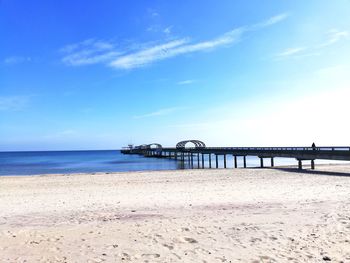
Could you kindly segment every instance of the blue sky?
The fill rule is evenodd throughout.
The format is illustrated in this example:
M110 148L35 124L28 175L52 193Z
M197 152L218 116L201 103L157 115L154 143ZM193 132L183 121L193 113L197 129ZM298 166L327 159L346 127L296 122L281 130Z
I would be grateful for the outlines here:
M171 147L183 139L201 139L211 146L222 145L230 146L309 145L314 141L318 145L350 145L348 117L349 113L350 79L350 0L324 1L273 1L107 1L31 1L1 0L0 8L0 150L114 149L130 143L138 144L158 142Z

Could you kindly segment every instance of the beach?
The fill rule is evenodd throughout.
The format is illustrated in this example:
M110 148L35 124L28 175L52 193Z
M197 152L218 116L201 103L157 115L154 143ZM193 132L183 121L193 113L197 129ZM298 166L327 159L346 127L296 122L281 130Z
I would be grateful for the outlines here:
M211 169L106 173L67 174L28 176L0 176L0 262L276 262L350 262L350 165L321 165L315 171L307 170L299 171L293 168L257 169Z

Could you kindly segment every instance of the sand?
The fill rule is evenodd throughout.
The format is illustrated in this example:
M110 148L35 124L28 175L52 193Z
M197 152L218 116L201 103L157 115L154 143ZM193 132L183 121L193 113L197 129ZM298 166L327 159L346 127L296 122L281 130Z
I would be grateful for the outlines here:
M350 262L350 166L318 166L321 171L301 173L293 169L226 169L117 173L0 177L0 262L326 262Z

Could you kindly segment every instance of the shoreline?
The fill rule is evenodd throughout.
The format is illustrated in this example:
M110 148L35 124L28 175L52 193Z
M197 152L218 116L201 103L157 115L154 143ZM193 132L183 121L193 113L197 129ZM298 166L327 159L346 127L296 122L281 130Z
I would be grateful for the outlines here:
M41 261L58 262L211 262L321 262L328 256L333 262L350 261L350 165L324 165L321 171L273 168L221 169L199 169L106 173L63 175L19 176L0 177L0 262L37 262Z
M93 174L94 175L121 174L138 173L161 172L166 172L189 171L198 171L196 170L204 171L208 170L212 171L221 170L231 170L231 171L243 169L245 170L266 169L296 169L299 167L296 165L276 165L273 167L266 167L262 168L258 166L243 168L244 167L232 168L193 168L175 169L153 170L143 170L117 171L113 172L111 171L105 172L99 171L101 172L97 172L65 173L54 173L32 174L20 174L0 175L0 178L15 177L35 177L56 176L64 176L85 175L89 175ZM322 172L322 170L316 168L319 167L344 167L348 166L350 169L350 162L348 163L322 163L317 165L315 170L310 169L309 165L305 165L301 171L308 171L316 173L317 171Z

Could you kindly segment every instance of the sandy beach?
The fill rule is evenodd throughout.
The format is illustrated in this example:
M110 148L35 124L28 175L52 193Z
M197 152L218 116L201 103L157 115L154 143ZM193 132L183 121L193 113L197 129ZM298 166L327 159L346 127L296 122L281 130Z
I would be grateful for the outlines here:
M300 172L294 169L226 169L144 172L0 177L0 262L326 262L350 262L350 166L334 165L317 167L319 171L308 171Z

